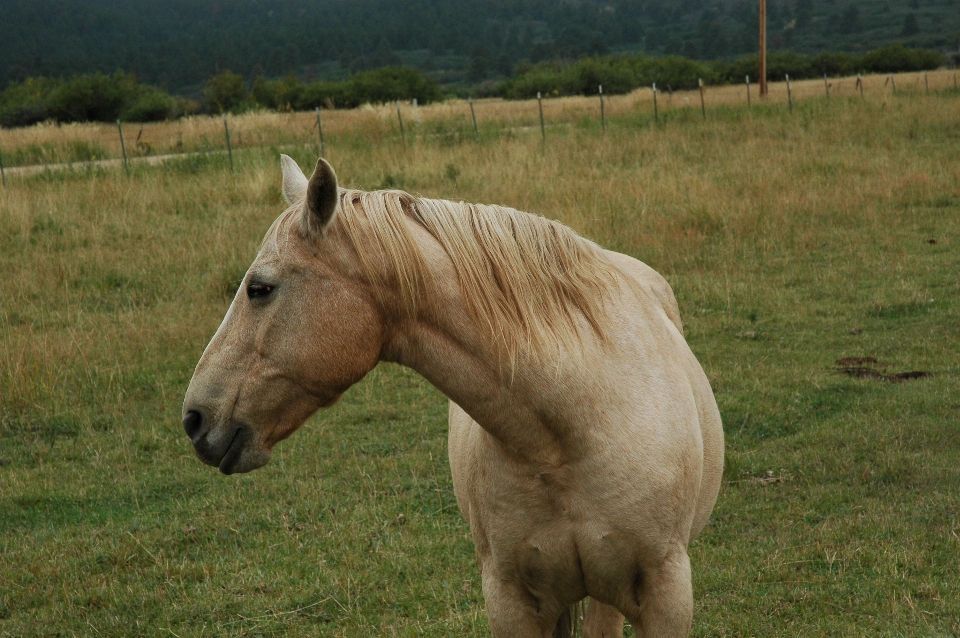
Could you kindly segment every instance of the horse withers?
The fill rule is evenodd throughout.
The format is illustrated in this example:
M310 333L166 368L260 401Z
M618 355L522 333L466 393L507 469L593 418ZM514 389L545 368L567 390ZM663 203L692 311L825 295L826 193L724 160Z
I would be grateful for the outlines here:
M330 405L381 361L393 361L416 370L449 397L449 454L456 498L474 538L490 627L496 638L569 634L573 605L590 596L583 623L584 637L622 636L624 616L642 637L663 638L689 635L693 606L688 545L704 527L718 495L723 463L723 432L710 384L684 339L676 301L667 282L647 265L589 242L561 224L508 208L417 198L400 191L364 192L339 188L333 168L321 158L309 181L290 157L282 156L284 196L289 205L271 227L222 323L200 359L183 402L183 424L198 457L226 474L251 471L267 463L274 445L294 432L316 409Z

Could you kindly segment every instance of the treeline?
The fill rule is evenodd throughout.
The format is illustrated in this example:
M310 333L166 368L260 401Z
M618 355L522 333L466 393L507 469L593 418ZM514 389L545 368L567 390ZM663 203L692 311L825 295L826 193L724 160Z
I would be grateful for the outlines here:
M7 127L27 126L39 122L50 120L61 122L92 121L153 121L174 118L198 109L197 105L188 100L170 95L161 89L138 83L132 74L119 72L112 75L98 73L78 76L65 80L46 78L31 78L11 85L0 94L0 125Z
M236 113L259 108L284 111L320 108L353 108L363 104L416 99L421 105L444 99L443 88L416 69L394 66L357 73L345 81L303 83L293 73L279 80L268 80L259 75L249 87L242 76L225 70L207 81L202 104L166 93L161 89L138 83L131 73L81 75L67 80L34 77L12 85L0 94L0 126L15 127L51 120L63 123L81 121L159 121L196 113ZM555 62L519 65L512 79L487 87L486 94L512 99L527 99L539 93L552 96L586 94L596 94L601 84L606 94L621 94L655 83L662 89L694 89L700 79L712 85L744 82L745 75L756 81L759 72L756 54L731 62L720 61L702 62L676 56L608 56L585 58L573 63ZM810 56L788 52L775 52L768 57L768 79L781 79L787 73L792 79L871 73L918 71L937 68L946 62L939 52L906 48L898 44L857 55L848 53L826 53Z
M132 71L145 83L167 87L174 93L195 90L220 69L232 69L250 80L261 74L273 79L293 70L302 78L339 81L357 72L393 65L413 66L446 82L464 84L508 79L518 64L626 52L654 56L675 55L697 60L730 59L755 51L759 24L757 0L416 0L254 0L246 1L204 0L1 0L0 5L0 43L4 44L0 73L0 89L30 77ZM866 51L899 41L913 47L957 53L960 17L955 0L766 0L769 51Z
M586 58L570 64L554 62L519 66L514 77L495 87L492 93L510 99L534 98L538 92L544 95L573 95L596 94L601 84L607 94L621 94L655 83L662 89L696 89L701 78L705 84L718 85L744 82L746 75L756 82L759 75L759 62L757 54L731 62L721 61L700 62L677 56L658 57L640 56L610 56ZM809 56L786 51L769 54L767 62L768 79L778 80L789 74L792 80L826 76L834 77L863 73L892 73L935 69L946 62L940 52L912 49L896 44L858 55L847 53L825 53Z
M204 92L206 110L215 113L230 111L236 112L256 108L266 108L276 110L305 110L317 108L354 108L366 103L384 103L396 100L416 100L420 105L440 100L443 96L440 86L418 70L406 67L390 66L379 69L357 73L345 81L301 83L293 73L279 80L269 81L262 76L257 77L249 91L246 89L243 77L231 72L222 72L209 81Z
M133 75L119 72L112 75L96 74L76 76L68 80L33 78L12 85L0 94L0 127L19 127L50 120L61 123L94 121L111 122L116 120L141 122L160 121L198 113L219 114L225 112L237 113L260 108L278 110L302 110L316 108L353 108L362 104L416 99L423 105L443 98L440 86L417 70L403 67L387 67L356 74L346 81L302 83L293 75L270 82L259 76L249 89L242 75L225 70L207 81L202 104L166 93L161 89L138 83Z

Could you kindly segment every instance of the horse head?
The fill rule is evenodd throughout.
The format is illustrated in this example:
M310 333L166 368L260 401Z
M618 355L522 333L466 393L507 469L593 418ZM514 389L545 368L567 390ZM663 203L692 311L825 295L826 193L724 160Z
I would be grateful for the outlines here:
M371 290L357 277L356 256L336 225L341 196L333 168L321 158L309 181L291 158L282 155L284 196L289 206L271 228L218 329L200 359L186 393L183 410L183 426L200 460L227 474L254 470L268 463L273 445L291 435L316 409L331 405L378 363L386 327Z

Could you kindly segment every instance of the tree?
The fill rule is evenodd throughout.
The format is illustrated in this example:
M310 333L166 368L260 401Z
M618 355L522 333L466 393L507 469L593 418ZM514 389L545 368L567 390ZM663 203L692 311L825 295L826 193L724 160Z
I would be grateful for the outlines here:
M859 21L860 15L860 10L858 6L854 4L850 4L843 13L839 25L839 33L846 35L859 31L860 27Z
M903 27L901 33L902 36L911 36L920 32L917 16L915 13L910 13L905 16Z
M242 76L228 70L219 73L211 78L204 89L204 99L206 108L213 113L218 114L228 111L241 104L247 96L247 91Z

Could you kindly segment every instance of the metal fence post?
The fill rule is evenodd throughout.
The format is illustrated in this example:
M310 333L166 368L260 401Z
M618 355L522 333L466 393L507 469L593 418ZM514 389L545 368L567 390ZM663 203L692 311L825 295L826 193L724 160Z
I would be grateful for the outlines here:
M122 130L122 126L120 121L118 118L117 123L121 146L123 160L125 171L129 178L130 173L127 156L125 148L125 144Z
M792 113L792 96L790 82L789 78L789 74L785 74L786 85L788 96L788 108Z
M478 142L479 140L479 134L475 112L472 100L472 96L468 96L468 101L471 113L472 120L475 133L475 137Z
M704 89L703 83L701 78L698 78L698 82L701 101L701 104L703 119L706 120L705 108Z
M540 122L542 135L542 140L545 144L545 126L542 105L542 100L541 93L537 91L537 96L539 111Z
M234 169L234 165L232 153L232 147L230 139L228 123L227 113L223 113L223 119L225 130L225 134L226 142L230 164L231 171L235 170Z
M746 93L748 106L748 110L752 109L751 101L750 86L750 80L749 75L745 75Z
M399 100L395 101L397 111L398 119L402 141L403 145L406 146L405 135L402 118L399 102Z
M656 124L659 124L659 120L657 98L657 92L656 83L653 83L652 86L653 100L655 119Z
M605 122L604 101L602 87L602 85L598 85L599 96L600 100L600 110L602 131L605 132Z

